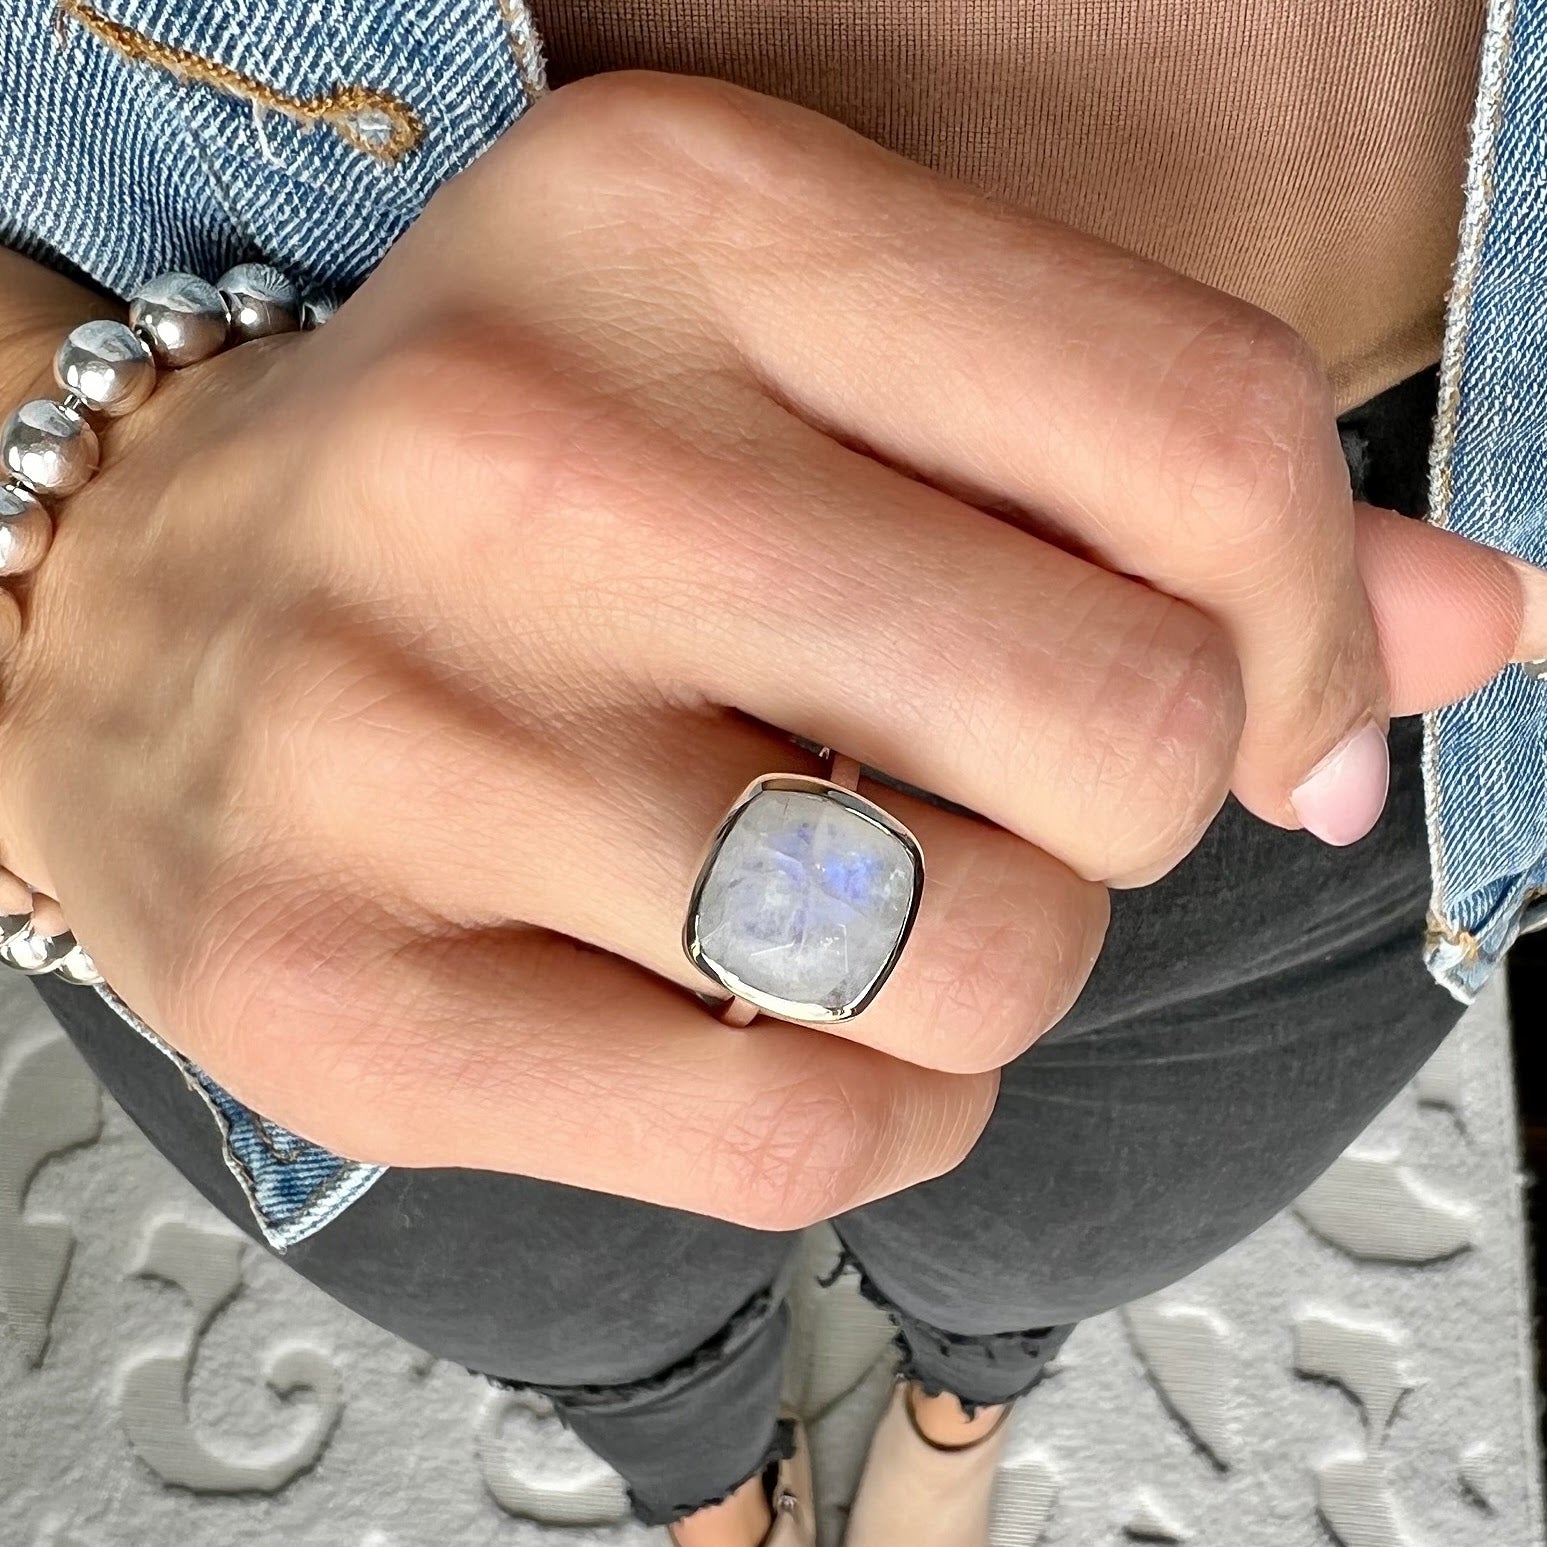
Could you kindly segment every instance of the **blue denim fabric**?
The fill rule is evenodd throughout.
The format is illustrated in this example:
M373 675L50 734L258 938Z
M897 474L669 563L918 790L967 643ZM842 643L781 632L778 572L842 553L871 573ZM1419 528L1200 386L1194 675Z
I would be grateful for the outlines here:
M96 992L111 1009L177 1067L188 1087L204 1101L221 1134L223 1160L237 1181L265 1239L278 1253L322 1228L366 1192L387 1168L350 1161L306 1140L243 1105L197 1065L168 1044L107 986L102 984Z
M526 10L515 0L430 0L417 4L360 4L345 0L196 0L109 0L61 8L56 0L8 0L0 16L0 244L84 274L123 297L154 274L176 267L211 276L241 260L265 257L321 295L340 297L369 272L438 186L486 149L544 88L540 50ZM177 1065L219 1126L226 1160L269 1243L279 1252L325 1226L383 1174L311 1143L252 1111L164 1041L107 987L102 1000ZM203 78L211 65L221 68L228 91Z
M234 262L265 257L319 293L347 289L370 271L439 185L490 146L542 88L541 67L524 9L508 0L420 0L416 3L354 3L350 0L66 0L6 0L0 16L0 241L26 253L63 258L120 296L169 267L213 276ZM395 156L385 144L383 107L321 117L327 98L339 90L363 95L421 126L418 144ZM245 97L194 78L213 65L251 83ZM105 42L74 12L90 4L89 14L123 30L120 43ZM153 50L186 72L129 58L125 50ZM292 114L262 106L257 97L293 103ZM385 146L375 155L344 136Z
M1452 291L1432 462L1431 519L1460 533L1547 564L1547 0L1493 0L1484 50L1460 252ZM1526 909L1547 891L1547 683L1513 666L1475 696L1429 717L1425 746L1434 896L1427 958L1433 974L1463 1002L1472 999L1518 932Z
M211 275L242 258L269 259L321 294L343 297L416 217L435 188L487 148L544 88L540 46L521 0L248 0L9 0L0 19L0 243L85 274L121 296L168 267ZM1449 319L1433 477L1435 519L1526 556L1547 561L1547 192L1547 0L1493 0L1478 101L1466 221ZM1434 886L1429 968L1460 999L1473 995L1518 928L1521 909L1547 883L1547 688L1513 667L1478 696L1429 720L1427 765ZM107 988L103 1001L177 1064L221 1128L226 1156L268 1240L279 1250L321 1229L382 1174L303 1140L249 1110L148 1028Z

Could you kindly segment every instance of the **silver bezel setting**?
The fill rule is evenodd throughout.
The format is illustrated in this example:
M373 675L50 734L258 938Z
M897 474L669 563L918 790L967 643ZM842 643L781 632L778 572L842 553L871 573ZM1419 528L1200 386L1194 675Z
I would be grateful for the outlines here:
M917 839L907 827L873 801L844 786L818 776L796 773L769 773L753 779L730 806L706 846L690 896L683 932L683 947L691 963L728 992L782 1019L825 1025L854 1018L867 1007L891 975L912 930L919 909L925 877L924 857ZM796 791L819 795L838 804L899 840L912 862L912 893L904 922L885 961L857 999L837 1008L789 1000L751 985L705 954L699 935L701 897L724 842L749 805L767 791Z

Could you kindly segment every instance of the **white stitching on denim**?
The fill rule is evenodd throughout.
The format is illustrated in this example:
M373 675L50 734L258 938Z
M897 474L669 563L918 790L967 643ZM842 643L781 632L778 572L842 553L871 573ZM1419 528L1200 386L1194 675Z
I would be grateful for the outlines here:
M498 0L499 8L505 25L518 75L529 106L548 91L545 60L540 36L529 8L522 0Z
M231 1152L224 1117L200 1084L191 1074L183 1057L145 1022L106 984L99 984L96 989L98 994L116 1013L176 1066L190 1090L199 1096L213 1116L222 1135L222 1154L224 1162L237 1181L247 1199L254 1216L267 1237L269 1233L257 1195L250 1178Z
M1451 472L1472 304L1493 202L1495 156L1516 14L1516 0L1490 0L1481 54L1458 253L1447 303L1446 329L1439 375L1437 412L1430 454L1428 521L1440 527L1449 526L1452 497ZM1432 886L1430 906L1431 929L1453 937L1461 934L1443 912L1445 857L1439 816L1437 714L1424 714L1423 774ZM1457 1000L1468 1004L1473 996L1448 972L1440 980Z
M160 1036L105 983L96 986L97 995L121 1018L172 1062L190 1089L201 1099L214 1118L221 1135L222 1159L247 1199L254 1219L271 1248L282 1256L292 1244L328 1224L348 1205L339 1203L339 1194L359 1180L359 1170L347 1168L306 1201L311 1216L304 1234L298 1236L292 1223L277 1228L267 1217L246 1167L233 1152L227 1119L202 1084L189 1073L189 1061ZM379 1168L366 1187L374 1183L387 1168ZM321 1205L324 1216L318 1221L315 1210Z

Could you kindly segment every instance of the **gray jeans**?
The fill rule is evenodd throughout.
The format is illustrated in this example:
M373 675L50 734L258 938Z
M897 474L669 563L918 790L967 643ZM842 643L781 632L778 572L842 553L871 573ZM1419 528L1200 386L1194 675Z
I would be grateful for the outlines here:
M1417 721L1394 726L1392 800L1376 832L1349 851L1269 828L1230 804L1192 857L1156 887L1115 895L1111 934L1091 982L1068 1018L1005 1071L996 1111L975 1150L954 1172L833 1220L865 1293L893 1315L903 1367L930 1391L952 1391L971 1408L1026 1393L1075 1323L1169 1284L1227 1249L1288 1204L1350 1142L1432 1053L1461 1012L1420 963L1428 884ZM553 1397L560 1418L625 1477L637 1518L663 1524L724 1495L790 1446L775 1417L789 1316L784 1294L799 1239L544 1181L479 1171L391 1171L322 1232L289 1249L285 1261L349 1307L441 1357ZM167 1061L89 992L43 977L36 986L114 1097L203 1194L258 1238L204 1108ZM1390 413L1370 404L1348 449L1355 477L1382 503L1405 504L1427 445L1424 413Z

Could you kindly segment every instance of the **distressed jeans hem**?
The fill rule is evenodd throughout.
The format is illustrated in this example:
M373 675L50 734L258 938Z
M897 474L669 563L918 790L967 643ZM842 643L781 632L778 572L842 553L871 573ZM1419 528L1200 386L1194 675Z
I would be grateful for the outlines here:
M788 1459L793 1455L795 1446L795 1420L781 1416L777 1421L773 1437L758 1463L744 1475L719 1492L696 1500L660 1508L652 1507L637 1497L632 1488L628 1489L629 1505L634 1518L647 1527L665 1527L700 1511L725 1501L755 1477L759 1477L773 1462Z
M963 1334L940 1329L900 1309L880 1289L845 1247L833 1278L847 1265L855 1268L861 1297L885 1312L898 1328L892 1343L899 1356L897 1378L915 1383L926 1396L939 1396L948 1392L957 1398L967 1419L973 1418L984 1408L1004 1405L1026 1395L1043 1381L1047 1366L1075 1328L1072 1324L984 1334Z
M753 1351L775 1317L784 1314L784 1285L777 1283L761 1289L746 1301L716 1333L679 1361L643 1378L608 1384L554 1385L474 1371L499 1389L529 1393L550 1399L556 1419L591 1448L629 1473L629 1461L639 1449L637 1440L610 1455L608 1445L597 1446L598 1433L617 1438L627 1432L632 1417L658 1412L661 1404L693 1404L692 1389L724 1381L744 1355ZM634 1519L647 1526L665 1526L727 1498L776 1459L787 1459L794 1451L794 1420L770 1415L773 1436L761 1449L756 1463L723 1484L713 1468L697 1464L674 1468L677 1486L673 1488L671 1475L655 1475L643 1486L626 1476L628 1503ZM771 1410L777 1398L776 1386L768 1395Z

